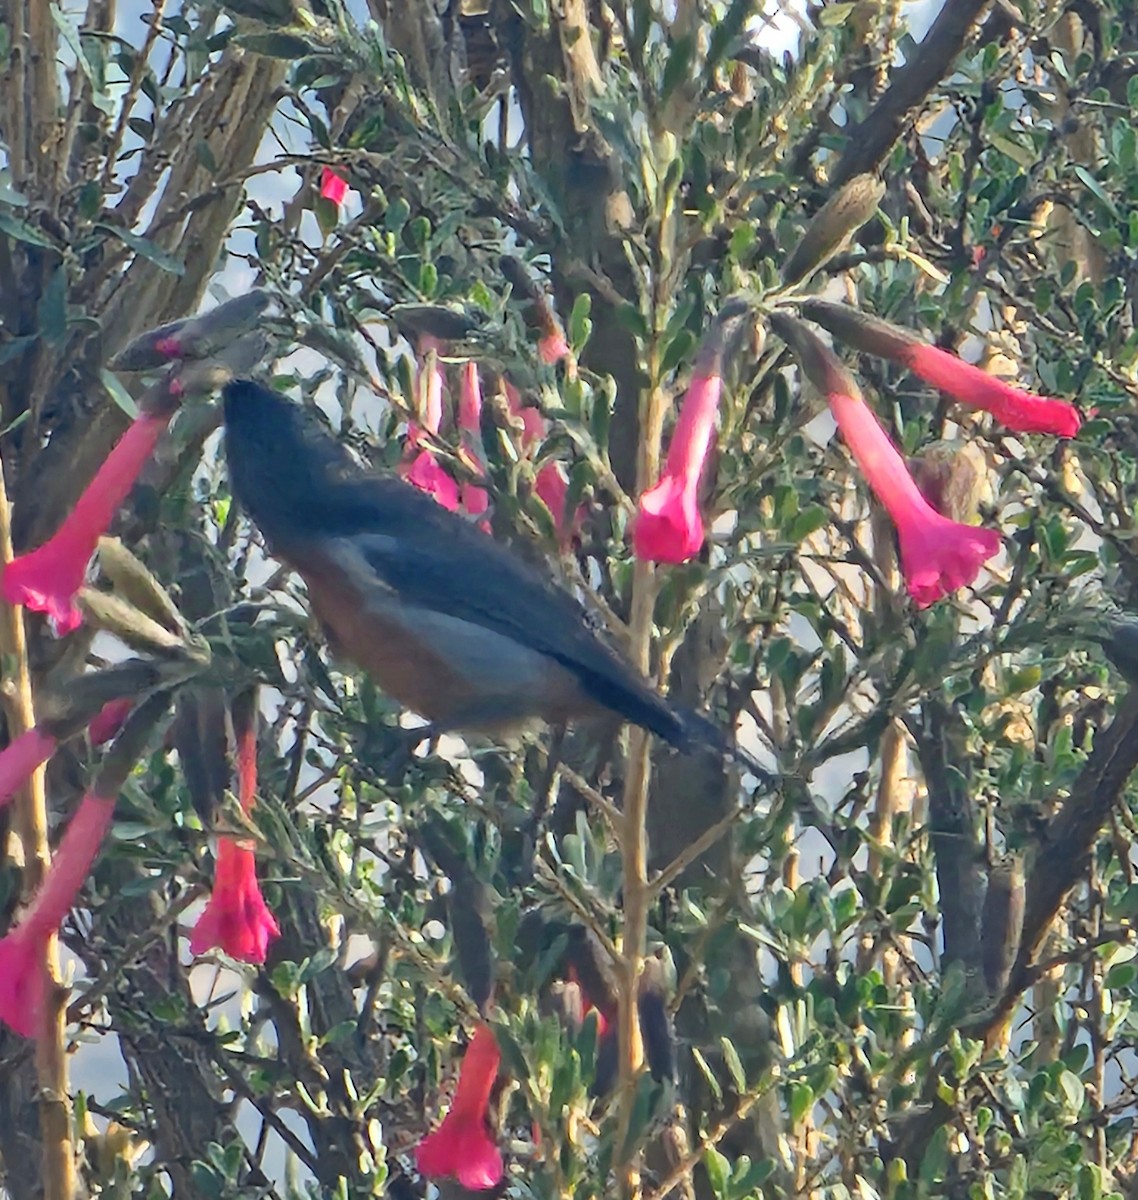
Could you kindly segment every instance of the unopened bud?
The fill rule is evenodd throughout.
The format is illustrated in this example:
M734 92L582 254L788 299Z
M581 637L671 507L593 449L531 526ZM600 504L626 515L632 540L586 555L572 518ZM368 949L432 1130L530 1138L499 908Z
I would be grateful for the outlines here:
M120 596L181 639L187 627L180 613L164 588L145 566L118 538L102 537L98 544L99 561L101 569L113 588Z
M210 655L208 644L192 634L179 635L172 632L127 601L116 596L84 587L77 596L78 604L88 622L96 628L112 634L134 650L168 659L178 659L202 665L209 661Z
M807 325L781 312L773 312L768 317L771 327L787 344L797 357L807 378L824 395L842 395L861 400L861 391L853 377L837 357Z
M923 344L922 339L910 331L845 304L815 299L809 299L801 305L801 314L826 329L836 338L862 352L879 357L896 360L901 359L915 346Z
M70 678L64 688L50 690L41 698L39 725L59 741L67 740L88 726L100 713L109 702L125 698L143 698L161 686L165 679L162 667L158 664L139 659L133 659L95 672L91 672Z
M128 372L151 370L179 360L208 358L236 341L255 326L272 301L270 294L262 289L255 289L246 294L225 302L199 316L178 320L148 331L128 344L112 362L113 368Z
M393 306L389 311L401 333L411 341L426 336L449 342L464 340L479 330L481 322L470 315L450 308L434 305L405 304Z
M753 328L753 323L749 319L752 313L751 305L742 297L734 296L726 300L715 315L703 337L694 365L694 373L706 376L722 376L730 361L743 348L749 328Z
M851 179L838 190L816 214L784 267L782 274L783 282L788 285L796 283L807 277L843 247L851 236L874 215L885 192L885 185L872 174L862 174Z

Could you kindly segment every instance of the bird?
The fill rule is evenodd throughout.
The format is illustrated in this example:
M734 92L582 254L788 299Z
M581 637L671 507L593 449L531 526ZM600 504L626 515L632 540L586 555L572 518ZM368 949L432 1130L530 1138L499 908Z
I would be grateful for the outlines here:
M710 718L672 703L591 626L585 608L564 586L413 486L362 467L309 410L256 381L237 378L223 388L225 449L232 494L263 536L270 553L303 577L312 611L323 627L333 652L357 663L388 696L427 720L429 736L452 732L495 735L513 732L537 719L560 728L575 719L612 714L647 730L684 753L704 744L724 757L737 757L764 783L771 776L752 757L734 747Z

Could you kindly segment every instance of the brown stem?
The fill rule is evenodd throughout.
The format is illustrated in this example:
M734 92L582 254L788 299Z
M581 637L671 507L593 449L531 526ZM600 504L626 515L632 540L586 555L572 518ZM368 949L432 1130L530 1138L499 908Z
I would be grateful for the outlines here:
M972 25L986 5L987 0L948 0L911 59L896 72L892 84L860 125L851 131L846 147L831 178L832 186L837 187L857 175L874 170L886 157L904 130L911 116L942 79L962 47Z
M65 1042L67 993L60 983L57 941L54 935L46 944L42 966L47 981L41 1027L35 1044L44 1170L44 1200L73 1200L76 1187ZM0 685L0 698L6 714L9 738L14 739L35 726L33 695L22 609L0 601L0 657L11 672ZM29 893L38 888L50 864L44 768L40 768L32 775L14 807L15 825L23 851L25 891ZM0 564L6 566L13 558L10 511L3 472L0 464Z
M625 786L621 843L625 917L623 932L623 963L618 1024L620 1120L620 1144L624 1147L635 1094L635 1080L643 1060L636 1001L645 952L648 915L652 894L648 879L647 812L651 766L649 733L637 727L631 731L629 742L629 768ZM653 564L637 559L633 576L629 650L635 664L646 674L649 668L651 636L657 586ZM658 473L666 396L658 385L659 370L652 370L653 387L647 394L642 417L637 459L637 494L651 485ZM625 1145L626 1159L617 1166L621 1194L629 1199L640 1196L641 1188L635 1154ZM655 345L650 356L656 358Z

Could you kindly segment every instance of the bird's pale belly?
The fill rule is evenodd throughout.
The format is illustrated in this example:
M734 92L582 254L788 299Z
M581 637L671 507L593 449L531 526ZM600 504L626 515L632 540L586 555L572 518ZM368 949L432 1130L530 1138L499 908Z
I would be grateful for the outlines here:
M329 632L334 649L363 668L386 694L442 728L475 731L500 731L538 718L555 723L595 712L598 706L582 689L576 676L549 657L480 625L428 609L407 607L392 594L370 589L366 598L356 588L328 587L318 575L304 572L313 611Z

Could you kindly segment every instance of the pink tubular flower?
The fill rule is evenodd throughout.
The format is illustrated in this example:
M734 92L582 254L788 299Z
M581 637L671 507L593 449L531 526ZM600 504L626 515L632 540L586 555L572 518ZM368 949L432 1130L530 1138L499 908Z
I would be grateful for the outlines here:
M490 1133L487 1118L490 1099L499 1069L500 1055L492 1030L487 1025L479 1025L461 1063L459 1080L450 1109L440 1126L419 1144L415 1152L417 1170L426 1178L454 1178L467 1190L479 1191L493 1188L501 1181L504 1171L502 1156Z
M338 206L344 202L348 188L348 184L345 178L329 167L323 167L321 175L320 195Z
M566 504L568 492L568 482L563 464L559 462L548 462L537 472L534 483L534 490L553 516L559 537L563 545L569 542L580 515L566 514Z
M86 794L65 832L42 885L25 916L0 942L0 1020L25 1037L34 1037L42 1025L45 988L45 951L50 938L56 933L83 885L113 817L115 799L91 792Z
M196 957L216 947L235 960L258 964L265 962L268 946L280 933L279 926L265 903L258 884L253 850L228 837L223 837L219 843L212 894L191 935L190 950Z
M569 354L569 347L562 330L557 324L553 324L549 331L543 334L538 343L538 354L542 361L549 365L553 365Z
M507 380L504 385L509 412L520 419L523 427L521 440L523 449L530 450L545 436L545 422L540 412L534 407L525 405L520 393L514 385Z
M704 542L704 529L698 506L698 489L706 458L713 439L722 381L718 374L697 373L692 379L670 445L664 472L656 485L641 495L633 525L633 547L637 558L657 562L682 563L696 555Z
M459 506L459 485L443 468L435 459L431 451L424 447L405 468L402 473L407 482L432 496L442 507L455 512Z
M108 701L90 723L88 727L88 732L92 745L98 747L114 738L121 728L136 702L132 697L123 697L115 700Z
M477 365L471 360L464 363L459 401L458 424L462 439L462 450L468 465L477 470L482 471L475 448L480 436L482 400ZM472 483L462 483L460 492L463 511L470 515L480 517L490 506L486 489Z
M31 776L37 768L51 758L58 746L56 738L36 726L19 736L0 752L0 810L8 803L16 792Z
M964 525L944 517L929 505L907 470L906 463L870 409L860 398L833 392L826 397L841 433L864 476L896 527L900 543L901 564L909 593L921 609L974 581L982 564L998 552L1002 541L997 531Z
M1067 438L1075 437L1081 425L1081 416L1072 404L1056 399L1032 395L941 349L922 343L907 348L900 359L921 379L968 406L988 411L1002 424L1013 431L1048 433Z
M616 1012L607 1012L597 1005L582 982L574 965L570 964L566 977L567 981L575 985L578 989L581 1001L581 1012L583 1018L591 1011L596 1013L597 1019L597 1035L598 1041L606 1036L609 1030L615 1026Z
M438 462L430 448L422 444L424 440L423 433L437 434L442 426L444 374L435 357L430 363L423 400L423 422L421 426L412 422L408 428L407 443L413 455L400 466L399 472L409 483L432 496L440 504L452 512L459 508L459 485ZM423 335L419 340L419 351L423 356L437 355L443 344L431 335Z
M579 508L575 514L566 514L565 509L568 486L564 465L559 462L548 462L538 470L534 482L535 492L554 517L560 540L563 546L570 541L583 517L583 509ZM505 391L510 412L522 421L521 443L523 450L533 451L545 436L547 423L537 408L525 405L520 394L514 385L506 380Z
M1081 416L1074 406L1064 401L1032 395L1008 384L946 351L927 344L910 331L848 305L812 298L802 304L803 315L827 329L836 337L864 352L902 363L923 380L964 404L990 412L998 421L1014 431L1051 433L1063 437L1073 437L1081 426Z
M213 948L218 948L235 960L259 964L265 961L269 944L280 934L279 926L264 901L256 875L255 857L251 849L232 838L220 839L212 894L191 935L190 951L198 956ZM244 812L249 813L255 805L257 778L255 712L250 708L245 726L238 731L237 752L238 798Z
M11 604L20 604L49 615L61 635L75 630L83 619L74 601L99 538L106 531L168 423L169 412L142 412L119 440L56 534L38 549L14 559L4 570L2 585L4 598Z

